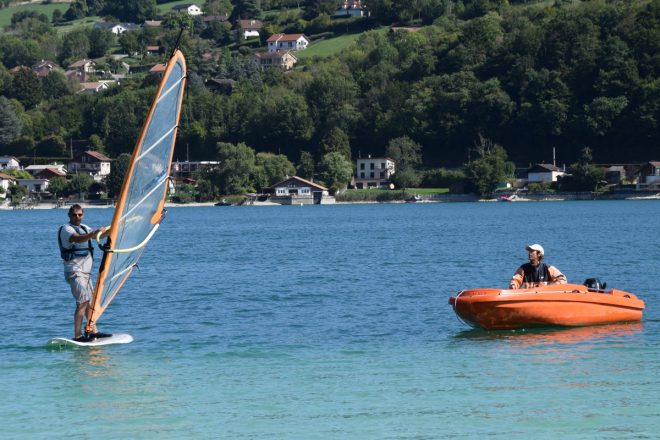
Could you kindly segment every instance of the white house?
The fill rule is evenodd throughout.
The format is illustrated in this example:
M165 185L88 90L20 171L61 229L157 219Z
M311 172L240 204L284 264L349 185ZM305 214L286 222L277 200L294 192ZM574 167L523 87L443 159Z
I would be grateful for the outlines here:
M173 12L174 11L179 12L186 12L188 15L193 16L201 15L203 13L201 9L197 5L193 4L182 4L172 7Z
M127 22L123 23L105 22L98 22L94 24L94 29L104 29L109 31L117 35L121 34L127 31L136 31L140 30L140 26L134 23L129 23Z
M27 188L29 194L36 193L42 193L47 191L49 184L49 179L33 179L17 179L16 183Z
M370 14L366 7L361 2L361 0L345 0L336 10L334 15L344 17L348 16L353 17L368 17Z
M389 179L395 172L395 161L387 157L378 157L372 158L370 155L366 158L357 159L356 168L356 174L354 178L354 185L356 189L380 188L385 189L389 188Z
M20 162L15 157L11 156L0 156L0 169L20 169Z
M0 186L3 190L4 191L0 191L0 198L2 199L6 198L8 190L11 185L15 184L16 179L13 177L6 174L0 172Z
M551 164L540 163L533 166L527 170L528 174L528 183L547 183L556 182L558 178L563 176L566 174L565 171Z
M68 171L73 174L82 173L87 173L93 176L95 181L100 181L111 172L111 159L103 154L96 151L88 150L75 157L73 161L67 164Z
M290 50L304 50L309 44L309 39L303 34L283 34L275 34L268 38L267 43L269 52L275 52L281 50L285 51Z
M81 89L77 93L89 94L102 92L104 90L108 89L108 85L107 82L80 82Z
M286 205L315 204L331 204L335 203L335 198L329 195L327 188L297 176L293 176L264 189L264 192L271 194L270 201Z
M240 20L239 22L240 34L243 39L247 39L251 37L260 37L260 31L263 27L263 23L259 20L249 19L251 20Z

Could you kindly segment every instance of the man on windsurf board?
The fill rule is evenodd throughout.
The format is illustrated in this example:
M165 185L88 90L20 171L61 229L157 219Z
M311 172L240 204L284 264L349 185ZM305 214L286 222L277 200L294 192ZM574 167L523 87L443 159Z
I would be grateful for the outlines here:
M58 232L58 242L64 265L64 276L70 286L72 295L76 301L76 307L74 315L74 340L78 342L87 342L97 338L112 336L98 332L94 324L91 334L82 334L82 324L90 303L93 291L91 280L91 274L93 262L93 248L91 240L100 233L100 237L106 237L110 232L104 227L94 230L82 223L83 209L79 204L73 204L68 211L69 222L61 226Z

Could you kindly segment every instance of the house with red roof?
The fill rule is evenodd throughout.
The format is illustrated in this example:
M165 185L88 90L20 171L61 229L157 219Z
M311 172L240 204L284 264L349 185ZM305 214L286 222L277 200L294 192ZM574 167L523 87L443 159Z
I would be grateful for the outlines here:
M267 43L269 52L292 50L293 51L306 49L310 42L304 34L286 34L278 33L280 34L275 34L268 38Z
M111 159L98 151L88 150L76 156L67 166L68 172L74 174L83 173L87 173L93 176L96 181L100 181L111 172Z

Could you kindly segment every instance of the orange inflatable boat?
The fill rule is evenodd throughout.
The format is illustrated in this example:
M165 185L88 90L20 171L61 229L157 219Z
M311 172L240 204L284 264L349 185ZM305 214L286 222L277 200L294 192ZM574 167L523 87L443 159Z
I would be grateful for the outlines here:
M522 328L548 326L581 326L625 322L641 321L644 306L644 302L631 293L616 289L607 290L591 289L583 285L571 284L557 284L524 289L511 290L491 288L481 288L462 291L448 300L461 320L474 327L479 327L489 330Z

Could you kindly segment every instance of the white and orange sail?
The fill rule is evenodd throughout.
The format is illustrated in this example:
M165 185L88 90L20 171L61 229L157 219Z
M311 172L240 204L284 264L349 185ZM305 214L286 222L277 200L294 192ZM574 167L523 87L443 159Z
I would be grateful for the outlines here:
M186 64L184 56L179 50L175 50L167 64L167 67L133 152L113 217L108 238L104 247L104 253L87 318L86 332L90 333L99 318L119 291L142 255L146 244L157 229L164 214L163 208L167 192L171 165L186 79Z

